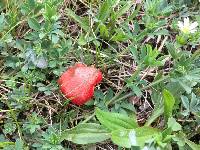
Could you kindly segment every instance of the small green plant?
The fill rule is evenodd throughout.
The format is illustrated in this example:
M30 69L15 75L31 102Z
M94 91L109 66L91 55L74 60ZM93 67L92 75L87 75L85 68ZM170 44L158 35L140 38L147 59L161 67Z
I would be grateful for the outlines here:
M199 130L200 110L200 62L200 23L199 14L200 2L192 0L83 0L66 1L60 0L0 0L0 132L0 149L7 150L15 149L20 150L24 149L47 150L99 149L163 150L167 149L200 150ZM89 97L86 95L88 102L81 106L70 102L76 94L71 94L65 89L61 90L65 95L60 92L60 88L66 84L73 85L77 88L76 82L82 83L82 77L88 77L81 71L71 69L77 63L101 69L103 80L94 88L92 81L88 81L92 86L88 88L80 88L78 94L92 93ZM67 69L71 70L70 78L65 78L63 83L59 83L58 79ZM74 71L79 78L71 80ZM67 94L69 99L64 98ZM68 90L73 92L73 88ZM89 84L84 84L85 87Z

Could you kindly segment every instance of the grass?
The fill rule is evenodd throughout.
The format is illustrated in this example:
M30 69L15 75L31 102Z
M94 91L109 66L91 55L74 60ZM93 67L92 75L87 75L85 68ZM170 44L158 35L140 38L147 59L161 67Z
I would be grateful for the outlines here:
M0 133L0 149L47 149L51 150L64 149L152 149L189 149L196 150L200 149L199 142L200 96L199 92L200 70L199 61L200 49L199 11L200 5L199 1L146 0L137 1L127 0L77 0L73 1L51 0L2 0L0 4ZM70 103L60 91L57 81L62 73L77 62L81 62L99 68L103 74L103 81L96 87L93 99L81 107ZM187 33L178 26L179 21L183 22L188 16L190 20L190 25L195 22L199 23L194 33Z

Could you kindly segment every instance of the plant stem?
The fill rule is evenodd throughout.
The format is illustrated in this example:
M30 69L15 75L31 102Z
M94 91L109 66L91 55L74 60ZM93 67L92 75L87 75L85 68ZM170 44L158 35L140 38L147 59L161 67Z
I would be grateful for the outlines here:
M115 103L125 99L134 95L134 93L129 93L127 94L122 97L121 97L114 101ZM111 104L113 103L108 103Z
M82 122L80 123L82 124L87 122L95 116L95 112L94 112Z
M125 85L113 98L109 101L110 102L105 105L108 106L115 102L118 102L129 97L134 95L134 93L129 93L123 96L122 97L118 98L122 92L128 87ZM166 76L162 78L158 80L157 80L154 82L142 88L142 90L148 89L148 88L157 84L169 78L169 76ZM82 122L80 123L85 123L87 122L95 116L95 112L94 112ZM137 74L137 72L135 72L133 76ZM115 100L117 98L119 99Z
M166 76L164 76L164 77L160 79L155 81L156 82L153 82L150 84L146 86L141 89L142 90L148 89L148 88L153 86L169 78L171 76L168 75Z
M127 86L126 84L112 99L107 103L106 104L107 107L109 105L118 98L122 93L122 92L126 90ZM140 66L138 66L138 68L129 79L129 81L133 81L139 73L140 71Z
M148 88L153 86L169 78L169 75L168 75L166 76L165 76L162 78L158 80L157 80L154 82L142 88L141 89L141 90L145 90L148 89ZM112 100L111 98L112 101L109 102L108 105L112 104L114 102L118 102L122 100L132 96L135 95L132 91L131 93L129 93L115 100L115 99Z

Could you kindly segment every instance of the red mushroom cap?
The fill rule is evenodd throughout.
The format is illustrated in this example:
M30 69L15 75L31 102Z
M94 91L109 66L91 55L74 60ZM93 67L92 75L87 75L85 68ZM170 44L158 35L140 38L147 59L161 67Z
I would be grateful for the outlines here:
M89 67L84 64L80 63L78 63L74 66L70 67L67 71L62 74L58 81L59 86L60 84L60 89L63 94L64 94L66 98L70 99L72 102L73 103L77 105L82 105L84 104L92 98L94 94L94 89L97 84L102 80L102 73L97 69L91 66Z

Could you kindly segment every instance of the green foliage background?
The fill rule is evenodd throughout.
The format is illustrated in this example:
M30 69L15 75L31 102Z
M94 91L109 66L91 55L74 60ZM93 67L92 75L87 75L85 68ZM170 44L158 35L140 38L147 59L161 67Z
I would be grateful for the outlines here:
M177 23L188 16L191 22L197 22L200 26L200 2L195 0L87 0L65 1L61 0L0 0L0 148L5 150L14 149L42 149L46 150L91 149L108 148L119 149L135 149L148 150L162 149L199 150L200 114L200 94L199 90L200 74L200 45L200 31L198 26L195 33L185 34L178 28ZM88 65L94 65L102 70L104 78L101 84L96 88L93 100L81 107L75 106L65 99L59 91L57 81L60 75L70 66L77 62L82 62Z

